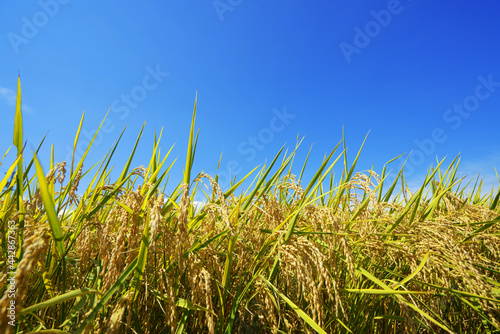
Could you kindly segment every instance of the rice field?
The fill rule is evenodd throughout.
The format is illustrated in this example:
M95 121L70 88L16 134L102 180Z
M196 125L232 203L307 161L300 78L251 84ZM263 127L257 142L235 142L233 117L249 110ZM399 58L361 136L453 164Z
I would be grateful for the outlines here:
M388 166L379 171L357 171L356 164L363 147L349 165L345 140L338 143L318 167L293 160L301 142L289 150L282 148L270 163L264 164L236 180L227 191L218 186L218 176L192 170L199 135L195 132L196 101L190 130L185 139L188 144L187 156L179 162L160 149L161 134L155 138L150 160L136 169L131 164L137 145L131 148L130 157L115 180L111 178L112 159L120 139L96 165L84 168L88 150L79 161L55 162L52 154L49 169L44 171L36 155L24 150L19 82L13 145L18 157L0 181L0 226L2 249L0 256L0 333L478 333L500 333L500 188L486 190L479 179L458 178L459 158L430 167L420 189L411 194L401 167L394 182L387 182ZM166 192L166 182L173 168L183 169L183 177L172 192ZM317 171L310 180L303 177L306 166ZM84 116L73 141L76 148ZM195 208L194 199L203 198L203 205ZM86 190L78 186L83 177L87 180ZM333 175L334 169L341 175L337 180ZM292 169L301 171L293 176Z

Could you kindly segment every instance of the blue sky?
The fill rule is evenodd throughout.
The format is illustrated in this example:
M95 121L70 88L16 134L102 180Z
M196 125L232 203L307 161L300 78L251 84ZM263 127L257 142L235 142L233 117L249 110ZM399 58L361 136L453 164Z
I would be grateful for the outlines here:
M164 127L163 151L176 144L171 157L179 157L171 177L181 179L194 98L198 91L197 126L201 127L194 172L215 172L219 156L223 152L222 173L243 175L254 167L273 157L282 145L292 148L298 135L306 137L297 158L298 169L310 148L314 144L308 170L311 174L320 164L324 154L332 150L341 138L344 126L350 157L354 157L366 134L370 132L357 170L375 168L379 173L384 163L400 154L412 152L406 173L410 182L420 183L427 169L438 157L451 159L461 152L463 174L481 172L489 185L496 179L493 166L500 167L500 143L496 136L500 119L500 41L496 35L500 28L499 1L457 1L444 3L425 0L353 1L252 1L244 0L147 2L52 0L23 2L10 0L1 2L0 41L0 150L2 155L12 143L14 112L13 100L19 71L21 75L23 98L24 132L29 147L36 147L46 133L47 137L41 156L47 169L50 145L54 144L56 161L66 160L82 113L86 112L83 130L90 136L111 106L106 127L88 159L87 168L105 154L126 125L126 131L114 161L119 169L124 163L144 121L146 125L134 166L148 165L154 133ZM11 152L0 168L2 175L13 156ZM390 166L398 170L403 160L399 160Z

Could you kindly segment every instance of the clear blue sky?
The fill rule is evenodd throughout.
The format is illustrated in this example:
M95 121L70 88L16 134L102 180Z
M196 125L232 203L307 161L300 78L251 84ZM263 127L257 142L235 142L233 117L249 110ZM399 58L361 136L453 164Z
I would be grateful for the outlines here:
M433 2L429 0L375 1L251 1L247 0L143 2L54 0L1 2L0 39L0 151L2 155L12 143L14 111L13 99L19 70L22 83L25 138L32 148L48 133L41 159L47 170L50 145L55 144L56 161L66 160L82 113L87 112L83 129L89 133L97 127L111 105L106 131L92 151L87 167L105 154L127 124L127 129L114 163L121 168L144 121L147 125L134 165L148 165L154 133L164 127L163 152L175 143L172 157L179 156L173 176L180 180L195 94L198 90L198 124L201 128L194 172L205 171L214 174L221 151L223 155L222 169L227 171L230 160L240 176L273 156L284 143L293 148L298 134L305 137L297 162L301 164L310 146L314 143L309 172L318 167L324 154L330 151L341 138L344 125L350 157L355 155L366 134L370 133L357 170L369 169L373 163L379 173L385 162L400 154L415 151L407 172L409 179L419 182L436 157L453 159L461 151L463 174L481 172L490 184L495 180L493 166L500 167L500 142L497 137L500 120L500 19L500 1L479 1ZM10 153L0 168L2 175L14 155ZM399 168L399 161L391 166Z

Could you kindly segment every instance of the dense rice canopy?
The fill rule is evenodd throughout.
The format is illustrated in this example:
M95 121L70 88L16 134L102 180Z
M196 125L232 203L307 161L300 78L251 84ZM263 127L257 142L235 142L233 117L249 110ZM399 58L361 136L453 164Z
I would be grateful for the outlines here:
M112 180L109 174L113 148L99 165L84 170L83 164L86 154L78 161L51 163L50 172L44 173L37 159L22 153L22 123L20 104L16 124L18 158L0 184L2 251L0 255L0 332L13 332L14 328L8 324L9 305L14 304L17 330L24 333L52 329L60 333L220 333L224 332L251 333L305 332L334 333L427 333L438 332L471 333L500 331L500 267L499 188L483 195L482 186L457 178L458 158L445 168L443 162L430 169L419 190L412 194L406 186L402 168L394 182L387 183L385 166L379 176L373 171L355 172L356 159L348 166L344 141L326 158L311 181L302 180L305 162L297 176L292 174L295 150L290 154L280 151L272 163L256 169L226 190L219 188L217 175L196 174L192 168L197 139L194 135L195 106L183 178L173 192L167 193L164 188L171 168L182 168L160 154L159 139L155 139L152 157L147 167L130 168L135 147L118 180ZM9 223L17 225L15 257L9 257ZM7 293L14 276L16 294ZM333 178L333 168L342 172L339 181ZM89 186L79 190L80 180L85 177ZM194 206L194 199L202 198L202 205Z

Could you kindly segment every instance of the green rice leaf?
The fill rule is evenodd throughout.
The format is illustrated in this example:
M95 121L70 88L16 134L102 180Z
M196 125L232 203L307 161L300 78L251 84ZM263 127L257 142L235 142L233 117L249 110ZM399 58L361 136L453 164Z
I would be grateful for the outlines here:
M484 222L481 223L485 224L479 228L475 230L467 237L461 241L461 244L466 242L478 235L478 234L483 232L491 227L497 223L500 222L500 216L499 216L494 219L495 220Z
M82 323L73 334L80 334L84 331L86 327L96 316L99 312L102 307L109 301L115 292L117 292L128 277L135 269L138 262L136 257L132 262L122 273L118 278L114 285L109 289L106 293L95 306L92 311L85 319Z
M419 265L414 272L404 279L399 283L395 286L394 285L393 289L397 289L400 286L402 286L408 282L420 272L423 268L429 257L430 253L431 252L427 252Z
M0 191L2 191L9 181L10 176L11 176L15 169L17 164L22 158L22 157L20 154L15 161L13 163L6 173L3 178L0 182Z
M18 76L17 91L16 106L14 126L14 130L13 143L17 149L17 201L19 218L18 219L18 225L20 232L18 235L18 244L22 245L23 243L25 211L24 206L24 188L23 165L23 157L22 157L24 148L23 145L23 123L21 105L22 98L21 93L21 85L20 76ZM20 259L23 249L19 247L16 254Z
M181 298L180 298L176 301L176 305L185 309L196 311L200 311L212 313L211 311L192 302Z
M259 275L260 279L275 293L280 296L280 298L284 300L298 315L318 333L322 334L326 334L326 332L311 318L301 309L288 298L283 294L273 285L263 277L264 276Z
M186 184L190 184L190 180L191 170L194 158L194 153L195 153L193 148L194 144L194 129L196 116L197 102L197 95L196 93L191 125L189 138L185 169L184 174L184 183Z
M54 306L62 302L79 297L86 294L91 293L98 293L98 291L91 289L83 288L68 292L64 294L57 296L45 301L25 308L18 312L18 315L21 316L25 315L25 314L38 311L38 310Z
M55 243L59 253L61 257L65 255L65 247L63 242L64 238L59 220L57 214L55 210L54 202L54 198L50 194L48 188L47 181L41 165L35 155L34 159L35 159L36 170L39 183L40 192L50 226Z
M117 183L119 183L126 179L127 175L129 169L136 150L144 129L145 123L144 123L141 129L137 138L133 149L124 167L120 176L117 181Z
M22 151L23 145L23 123L21 107L21 85L20 76L18 76L17 90L16 107L14 122L14 129L13 144L17 147L18 151L18 155Z

